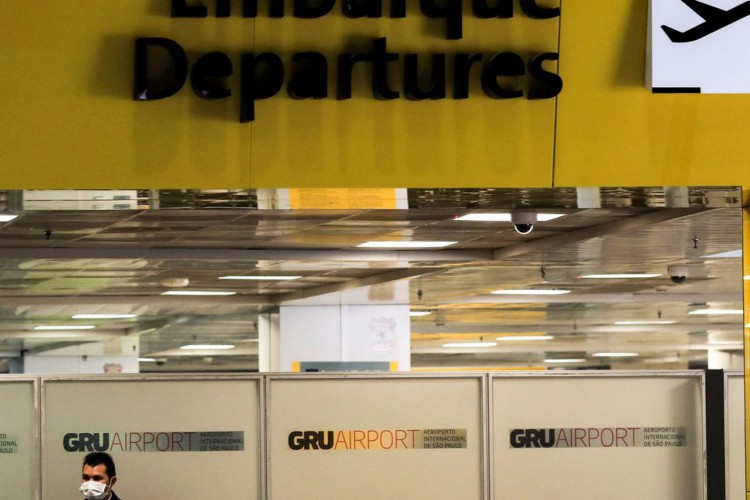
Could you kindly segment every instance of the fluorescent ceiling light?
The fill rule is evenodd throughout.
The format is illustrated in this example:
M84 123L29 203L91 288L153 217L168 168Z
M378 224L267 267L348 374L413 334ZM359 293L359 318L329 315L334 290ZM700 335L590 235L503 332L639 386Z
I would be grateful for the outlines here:
M190 345L181 346L180 349L185 350L222 350L233 349L235 346L231 344L194 344Z
M593 356L596 357L633 357L638 356L638 353L630 352L602 352L598 353L594 353Z
M434 248L440 248L455 244L458 242L456 241L370 241L357 245L357 247L364 248L384 248L397 249Z
M637 273L622 273L618 274L595 274L585 275L581 278L598 279L635 279L650 278L662 276L661 274Z
M709 259L712 258L741 258L743 254L741 249L736 250L724 252L703 256L701 258Z
M729 345L734 345L739 346L744 344L745 343L741 340L715 340L711 341L711 339L708 343L708 345L714 346Z
M669 320L657 320L653 321L617 321L613 323L616 325L660 325L675 324L675 321Z
M700 309L689 312L690 315L742 315L743 311L740 309Z
M138 360L140 362L156 362L156 360L155 358L139 357Z
M301 278L303 276L264 276L222 276L217 279L230 280L245 280L266 281L271 281L292 280Z
M191 296L224 296L235 295L237 292L225 291L188 291L184 290L182 291L170 291L164 292L160 295L168 295Z
M57 326L49 325L39 326L34 327L34 330L88 330L96 328L92 325L61 325Z
M432 314L431 311L410 311L409 314L410 317L419 317L426 316Z
M550 340L554 338L553 336L549 335L525 335L527 336L521 335L508 335L510 336L497 337L497 340L506 341L533 341Z
M18 217L18 215L4 214L0 214L0 222L8 222Z
M453 220L468 221L502 222L511 222L511 213L471 213L456 218ZM566 214L550 214L536 213L537 221L544 222L564 216Z
M459 342L457 343L450 343L442 345L445 348L475 348L493 347L498 344L494 342Z
M137 314L79 314L72 316L72 319L128 319L137 317Z
M586 360L587 359L581 358L567 358L569 359L562 358L558 359L552 358L550 359L545 359L544 362L547 363L576 363L585 362Z
M491 294L512 295L558 295L570 293L570 290L556 289L510 289L508 290L500 290L492 291Z

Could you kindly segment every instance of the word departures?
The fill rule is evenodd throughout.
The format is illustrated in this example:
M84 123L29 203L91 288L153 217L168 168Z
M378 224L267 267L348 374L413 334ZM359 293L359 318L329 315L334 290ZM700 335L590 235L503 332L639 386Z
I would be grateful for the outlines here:
M608 427L602 428L581 427L577 428L541 428L511 429L509 433L510 448L619 448L640 447L663 448L687 446L687 427Z
M288 442L289 448L296 451L305 450L395 450L420 449L462 449L467 447L467 429L399 429L373 430L362 430L292 431L288 436Z
M408 99L416 101L445 99L452 82L452 99L468 99L472 80L477 74L484 95L494 99L513 99L525 96L532 100L553 98L561 92L563 84L559 75L545 67L545 63L558 61L557 52L544 52L526 59L515 52L505 51L489 54L470 52L420 54L412 53L402 54L388 50L386 37L374 38L368 51L336 54L335 95L338 100L351 99L354 76L360 66L367 66L373 97L378 100ZM286 86L287 94L294 99L324 99L329 97L329 56L318 51L301 51L291 54L291 60L286 62L275 52L241 53L237 66L225 52L215 51L204 53L191 62L179 42L168 38L145 37L136 39L133 100L146 101L168 98L179 92L189 78L193 91L198 97L211 100L228 98L234 93L227 82L239 66L240 123L255 120L255 101L274 97ZM428 19L445 19L445 39L456 40L463 37L463 0L419 0L420 13ZM384 18L382 0L342 0L340 8L344 18ZM513 18L513 0L472 0L472 14L479 19ZM294 0L292 17L304 19L322 18L334 10L336 0ZM196 2L189 5L186 0L172 0L172 18L208 18L208 6ZM541 7L534 0L519 0L525 16L535 19L559 18L560 9ZM406 18L406 0L391 0L389 18ZM269 0L268 17L283 19L285 12L284 0ZM257 0L243 0L241 14L243 18L256 18L259 14ZM224 18L231 16L231 0L215 0L215 17ZM391 83L396 80L402 81L400 90ZM517 82L525 78L525 85Z

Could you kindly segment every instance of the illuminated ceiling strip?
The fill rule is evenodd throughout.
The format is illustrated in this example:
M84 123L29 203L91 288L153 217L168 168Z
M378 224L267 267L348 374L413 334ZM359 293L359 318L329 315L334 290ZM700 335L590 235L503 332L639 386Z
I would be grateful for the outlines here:
M406 249L431 248L440 248L452 245L457 243L457 241L370 241L357 245L360 248L380 248L397 249L401 248Z
M265 281L272 281L293 280L301 278L302 276L241 276L224 276L217 278L224 280L242 280Z
M598 353L594 353L593 356L596 357L634 357L638 356L638 353L630 352L602 352Z
M740 309L700 309L698 310L690 311L689 314L692 315L742 315L743 311Z
M531 335L527 336L519 335L521 336L509 336L497 337L497 340L504 341L535 341L550 340L554 338L554 337L550 335L546 335L532 336Z
M137 317L137 314L77 314L73 316L72 315L72 319L128 319Z
M511 289L507 290L500 290L492 291L491 294L504 295L558 295L567 294L571 292L570 290L556 289Z
M44 326L38 326L34 327L34 330L90 330L96 327L92 325L46 325Z
M652 278L662 276L661 274L645 273L623 273L619 274L593 274L581 276L582 278L591 279L639 279Z
M495 222L511 222L511 213L473 213L458 217L452 220L463 221ZM566 214L549 214L537 213L537 221L544 222L556 219L565 215Z
M445 348L480 348L493 347L497 345L497 343L491 342L460 342L458 343L450 343L442 345Z
M193 344L189 345L181 346L180 349L185 350L226 350L235 348L235 346L231 344Z
M660 320L656 321L617 321L613 323L616 325L665 325L674 324L677 322L670 320Z

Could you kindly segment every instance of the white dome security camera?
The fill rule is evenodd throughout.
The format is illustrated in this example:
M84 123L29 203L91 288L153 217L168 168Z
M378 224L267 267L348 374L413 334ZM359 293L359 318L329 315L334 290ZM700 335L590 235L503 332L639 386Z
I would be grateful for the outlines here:
M684 283L687 279L689 275L689 269L687 265L668 265L668 271L671 281L676 284L680 284Z
M537 216L534 211L522 210L511 212L511 221L514 226L515 231L523 236L533 231L534 225L537 221Z

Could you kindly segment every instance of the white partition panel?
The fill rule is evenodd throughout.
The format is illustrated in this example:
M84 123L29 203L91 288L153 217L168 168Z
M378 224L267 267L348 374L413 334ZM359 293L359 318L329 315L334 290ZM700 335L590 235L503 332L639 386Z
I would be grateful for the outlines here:
M267 412L269 467L269 498L276 500L301 499L395 499L466 500L485 498L483 400L484 378L479 376L422 377L318 376L269 377Z
M92 379L45 379L42 386L44 447L42 451L43 495L44 500L78 500L82 461L88 450L107 451L114 457L118 479L114 491L124 499L195 499L224 498L250 499L261 498L261 456L260 377L199 377L182 376L176 379L127 377Z
M730 500L746 500L745 481L745 414L744 391L744 372L738 371L725 372L725 443L726 497Z
M39 431L36 398L36 385L34 379L4 379L0 384L0 498L17 499L39 499L39 470L38 466L39 442Z
M703 377L701 372L677 372L645 375L633 374L592 375L577 372L567 375L549 373L491 377L492 485L493 498L520 500L557 500L562 499L591 500L688 500L705 498L703 388Z

